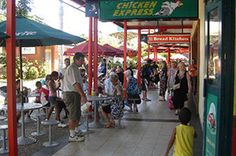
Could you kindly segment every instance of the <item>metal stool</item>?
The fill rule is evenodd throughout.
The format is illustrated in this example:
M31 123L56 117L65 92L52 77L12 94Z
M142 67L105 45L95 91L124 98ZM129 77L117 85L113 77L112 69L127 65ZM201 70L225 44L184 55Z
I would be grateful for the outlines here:
M44 120L46 121L42 121L41 124L47 126L49 126L49 138L48 142L44 142L43 145L43 146L48 147L53 147L58 145L59 143L52 141L52 125L57 125L58 124L56 120Z
M93 115L95 113L91 112L86 112L88 113L83 113L82 116L85 116L86 128L86 130L82 133L89 134L94 132L90 130L89 131L89 126L88 117L89 115Z
M0 121L5 121L5 119L8 119L4 116L0 116ZM4 140L3 139L3 136L0 136L0 141ZM7 137L6 135L5 139L6 141Z
M0 116L0 121L2 121L6 119L6 117L4 116Z
M0 154L4 154L8 153L8 151L6 143L6 138L5 140L6 136L6 130L8 129L8 125L0 125L0 130L2 130L2 135L3 133L2 139L3 137L2 144L2 148L0 148Z
M37 131L36 132L32 132L31 135L34 136L41 136L47 134L45 132L41 132L40 130L41 124L41 116L40 111L39 109L37 114L36 112L37 124Z

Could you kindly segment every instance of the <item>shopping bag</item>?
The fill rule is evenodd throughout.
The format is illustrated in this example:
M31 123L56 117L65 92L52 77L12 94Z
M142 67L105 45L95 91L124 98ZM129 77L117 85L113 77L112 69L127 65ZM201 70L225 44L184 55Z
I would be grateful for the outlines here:
M178 84L174 84L172 89L175 90L180 88L180 83L176 83Z
M169 93L167 104L168 102L168 107L170 110L174 109L174 107L172 99L172 95L170 94Z

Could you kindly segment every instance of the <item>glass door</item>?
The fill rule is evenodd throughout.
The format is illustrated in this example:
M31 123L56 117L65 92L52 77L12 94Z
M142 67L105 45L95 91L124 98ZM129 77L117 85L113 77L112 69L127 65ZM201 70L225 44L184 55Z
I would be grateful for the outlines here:
M222 39L221 32L221 27L222 29L221 22L221 7L220 3L210 7L206 9L206 47L206 64L207 72L205 78L205 83L204 85L206 101L205 99L204 130L204 156L217 156L219 143L218 141L219 139L220 113L220 101L221 93L220 91L221 85L221 37Z

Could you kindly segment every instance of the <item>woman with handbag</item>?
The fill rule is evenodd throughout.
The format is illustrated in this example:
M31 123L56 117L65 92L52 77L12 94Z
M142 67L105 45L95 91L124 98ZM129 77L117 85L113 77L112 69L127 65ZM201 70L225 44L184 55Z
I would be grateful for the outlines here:
M178 65L178 70L175 77L175 84L173 86L173 94L174 92L172 99L174 106L176 110L175 114L177 115L180 109L182 109L184 106L184 102L188 99L187 96L188 93L191 89L190 77L187 71L186 72L185 64L182 62L181 61Z

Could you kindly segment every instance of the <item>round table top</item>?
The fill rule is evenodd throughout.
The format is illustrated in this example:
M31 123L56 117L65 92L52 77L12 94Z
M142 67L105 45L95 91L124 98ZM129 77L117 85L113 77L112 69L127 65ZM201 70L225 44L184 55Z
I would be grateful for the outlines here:
M32 92L30 93L29 93L27 97L35 97L40 96L40 93Z
M0 125L0 129L2 130L3 129L8 129L8 125Z
M87 96L87 100L90 101L103 101L112 99L112 97L107 97L93 96Z
M17 103L16 108L18 110L23 110L21 109L26 110L32 110L41 108L43 105L39 103L24 103L22 108L22 104L21 103ZM7 105L0 105L0 110L7 110Z
M0 120L5 120L7 118L4 116L0 116Z

